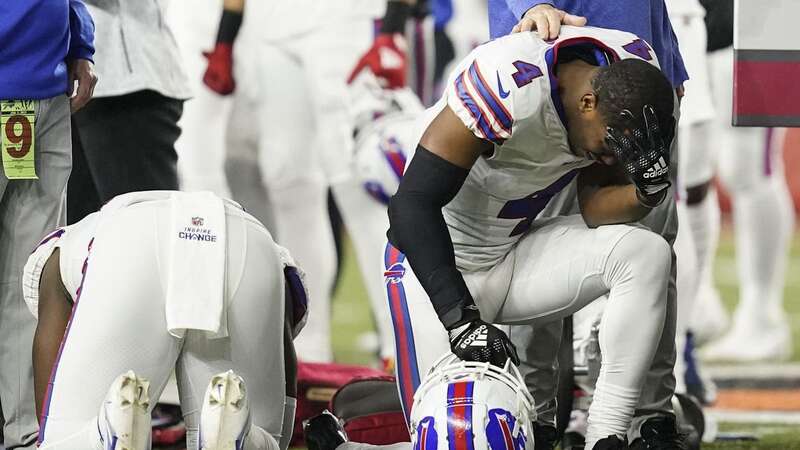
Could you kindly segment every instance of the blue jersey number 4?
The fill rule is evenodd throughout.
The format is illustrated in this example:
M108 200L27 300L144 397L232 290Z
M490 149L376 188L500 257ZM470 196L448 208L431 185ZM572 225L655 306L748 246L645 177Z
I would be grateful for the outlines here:
M520 88L530 83L535 79L543 75L542 71L538 66L519 60L512 63L517 70L512 76L518 88Z
M577 174L578 170L573 170L564 175L552 184L544 189L529 195L523 198L509 201L505 204L498 214L497 218L512 219L525 219L518 223L509 236L516 236L529 230L534 220L546 206L553 196L566 187Z

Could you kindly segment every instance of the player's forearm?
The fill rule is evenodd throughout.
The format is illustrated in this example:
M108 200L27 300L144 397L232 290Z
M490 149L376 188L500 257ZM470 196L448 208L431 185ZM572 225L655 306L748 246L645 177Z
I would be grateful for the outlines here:
M406 172L397 192L390 202L389 209L390 228L388 235L390 243L406 255L418 279L428 295L442 323L448 328L473 318L464 308L474 304L462 276L456 266L453 246L448 229L442 213L442 208L451 201L463 184L469 171L448 162L420 146Z
M217 36L216 40L217 44L229 45L233 45L242 23L244 6L245 0L225 0L223 6L223 12L219 23Z
M636 188L631 184L621 185L597 187L598 186L585 187L579 190L579 201L581 212L585 222L591 229L603 225L635 222L641 220L650 212L651 208L643 205L636 193Z

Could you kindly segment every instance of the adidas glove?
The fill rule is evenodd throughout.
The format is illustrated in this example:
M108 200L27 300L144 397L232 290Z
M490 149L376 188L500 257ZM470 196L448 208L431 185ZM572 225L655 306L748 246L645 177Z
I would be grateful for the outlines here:
M670 185L670 149L674 132L674 118L670 119L670 129L663 133L660 129L655 111L648 104L643 107L644 128L632 128L628 134L612 127L607 128L606 142L632 183L636 186L640 201L647 206L653 206L653 198L656 205L662 201ZM622 114L630 123L634 121L633 113L625 109Z
M506 334L498 328L480 319L477 319L455 327L449 330L449 334L451 350L456 356L465 361L487 362L499 367L504 367L509 357L515 365L519 365L520 361L515 347Z

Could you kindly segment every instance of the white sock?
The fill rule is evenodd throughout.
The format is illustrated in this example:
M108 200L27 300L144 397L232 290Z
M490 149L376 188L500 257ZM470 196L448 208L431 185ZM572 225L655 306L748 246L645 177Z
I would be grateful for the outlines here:
M671 269L672 252L668 244L659 236L641 229L634 229L618 242L609 255L603 275L604 284L610 288L608 302L600 322L599 339L602 361L593 401L589 411L587 439L587 448L591 448L596 441L611 435L624 436L630 425L646 375L650 369L664 330L667 317L667 293ZM674 336L670 336L669 342L674 344Z
M676 391L685 393L685 364L682 356L684 351L686 334L695 302L699 277L697 267L696 251L692 231L688 225L688 215L686 203L680 200L676 205L679 223L678 233L673 247L677 258L677 310L676 333L676 349L677 355L674 368L676 383Z
M794 226L794 210L785 180L782 173L768 178L751 189L734 192L734 217L738 268L741 282L740 289L740 303L737 309L737 321L759 319L768 324L775 320L780 320L783 313L782 304L788 246Z
M335 250L327 206L327 187L324 182L313 180L296 180L282 187L269 188L269 194L274 211L274 218L276 225L276 241L288 249L297 262L308 275L306 279L310 297L308 320L302 332L294 341L298 359L311 362L331 362L333 357L330 328L331 311L330 306L331 287L335 273Z
M391 319L387 302L383 277L383 252L386 239L386 232L389 226L386 208L368 195L366 191L355 178L337 183L332 186L334 195L355 250L363 281L367 290L380 340L380 354L382 358L390 358L394 356L394 339Z
M626 435L636 405L639 397L639 389L634 389L617 386L608 383L606 375L601 374L597 382L597 387L589 410L588 421L588 428L585 448L589 449L593 448L596 442L612 435L622 437Z
M691 205L687 205L687 221L683 222L691 231L697 257L698 271L701 275L701 283L713 280L710 276L719 238L720 222L720 213L716 189L713 185L708 188L707 194L701 202Z
M720 147L720 177L732 195L740 287L740 300L734 320L734 328L751 325L759 328L781 320L783 313L782 302L788 244L794 225L794 213L783 170L781 147L786 130L736 129L732 133L736 138L729 147Z

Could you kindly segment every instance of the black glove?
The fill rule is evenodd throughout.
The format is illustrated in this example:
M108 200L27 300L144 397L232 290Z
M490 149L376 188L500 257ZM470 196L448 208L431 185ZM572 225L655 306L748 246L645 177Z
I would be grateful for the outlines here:
M506 334L498 328L480 319L476 319L448 330L450 341L451 351L459 358L466 361L487 362L499 367L504 367L509 357L515 365L519 365L520 361L515 347Z
M659 197L663 198L671 184L670 179L670 148L674 134L674 118L670 118L670 125L668 130L660 130L657 117L651 106L645 104L643 108L644 128L631 128L627 134L620 130L611 127L607 128L606 141L610 150L612 151L625 172L642 196L648 198ZM632 124L634 120L633 114L625 109L621 114Z

